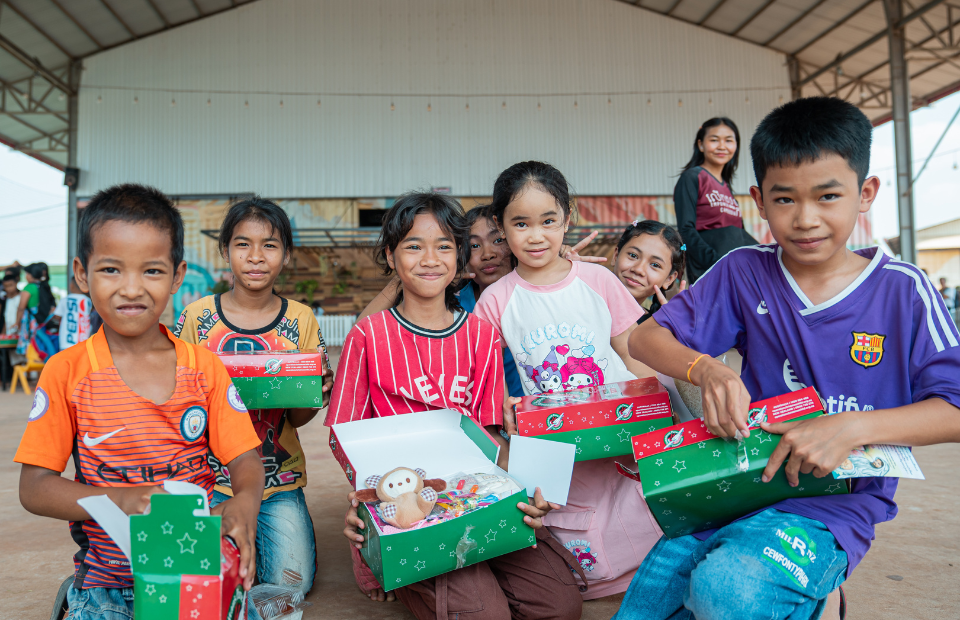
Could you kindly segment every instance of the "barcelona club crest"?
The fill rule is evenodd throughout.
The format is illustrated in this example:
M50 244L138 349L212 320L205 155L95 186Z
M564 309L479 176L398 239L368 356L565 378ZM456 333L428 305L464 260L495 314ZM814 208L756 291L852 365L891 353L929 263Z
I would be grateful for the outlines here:
M864 333L862 332L852 332L853 342L850 347L850 355L854 362L866 368L873 367L880 363L883 355L883 344L885 337L884 335Z

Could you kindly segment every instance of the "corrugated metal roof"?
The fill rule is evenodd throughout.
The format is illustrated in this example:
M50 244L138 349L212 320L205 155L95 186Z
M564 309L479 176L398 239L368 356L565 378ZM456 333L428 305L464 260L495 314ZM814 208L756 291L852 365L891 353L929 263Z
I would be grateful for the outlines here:
M651 11L786 54L798 62L803 95L825 94L838 96L858 104L876 124L890 119L889 73L886 29L882 0L618 0ZM35 70L12 56L8 43L25 52L27 57L64 80L68 63L256 0L0 0L0 90L16 89L13 106L0 103L0 140L61 166L66 153L56 145L60 137L48 135L25 114L64 114L66 105L49 105L50 109L25 110L18 107L16 92L45 91L46 83L36 85ZM923 14L906 24L913 105L920 106L960 89L960 4L955 0L905 0L904 12ZM455 14L483 4L473 0L446 3L444 10ZM501 15L489 18L502 20L508 30L511 20ZM551 19L549 3L543 6L544 19ZM64 123L53 122L50 126L65 130ZM630 33L614 33L610 36L630 36ZM590 20L589 12L583 16L585 24ZM577 78L588 82L589 74Z

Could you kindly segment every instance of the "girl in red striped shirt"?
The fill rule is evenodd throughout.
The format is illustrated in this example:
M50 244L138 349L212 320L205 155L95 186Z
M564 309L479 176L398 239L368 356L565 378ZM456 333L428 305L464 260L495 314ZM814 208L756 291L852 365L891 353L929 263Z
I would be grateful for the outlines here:
M386 275L396 274L401 284L395 306L358 321L345 340L325 425L435 409L454 409L477 420L500 444L504 399L504 382L500 338L493 326L460 308L454 292L467 262L469 229L458 201L434 193L413 193L401 197L383 219L384 224L377 250L377 260ZM359 587L373 600L393 600L395 594L418 619L436 618L437 608L446 608L450 616L483 610L493 618L521 614L533 617L580 618L581 596L559 545L542 527L541 517L554 507L543 500L538 489L532 504L518 503L527 524L538 530L538 545L386 593L360 558L363 523L356 514L357 501L351 492L344 534L352 543L354 569Z

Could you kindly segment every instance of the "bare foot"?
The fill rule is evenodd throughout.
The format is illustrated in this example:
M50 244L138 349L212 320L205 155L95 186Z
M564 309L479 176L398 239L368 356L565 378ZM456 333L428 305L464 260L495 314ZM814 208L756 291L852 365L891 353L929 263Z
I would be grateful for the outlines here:
M839 588L830 593L827 599L826 607L822 616L821 615L822 620L840 620L839 607L840 609L840 597Z
M396 600L394 592L386 592L381 588L375 588L368 591L363 589L358 587L362 593L373 601L382 602L392 602Z

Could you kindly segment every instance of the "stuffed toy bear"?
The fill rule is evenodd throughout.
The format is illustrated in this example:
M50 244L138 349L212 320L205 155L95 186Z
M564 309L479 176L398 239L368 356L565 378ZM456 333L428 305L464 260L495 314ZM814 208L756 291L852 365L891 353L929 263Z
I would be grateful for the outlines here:
M424 519L432 510L437 500L438 494L446 489L446 482L441 479L426 479L424 470L399 467L382 476L376 475L368 477L365 482L371 488L356 491L357 500L366 503L381 501L380 510L385 522L401 529L408 529L415 523Z

